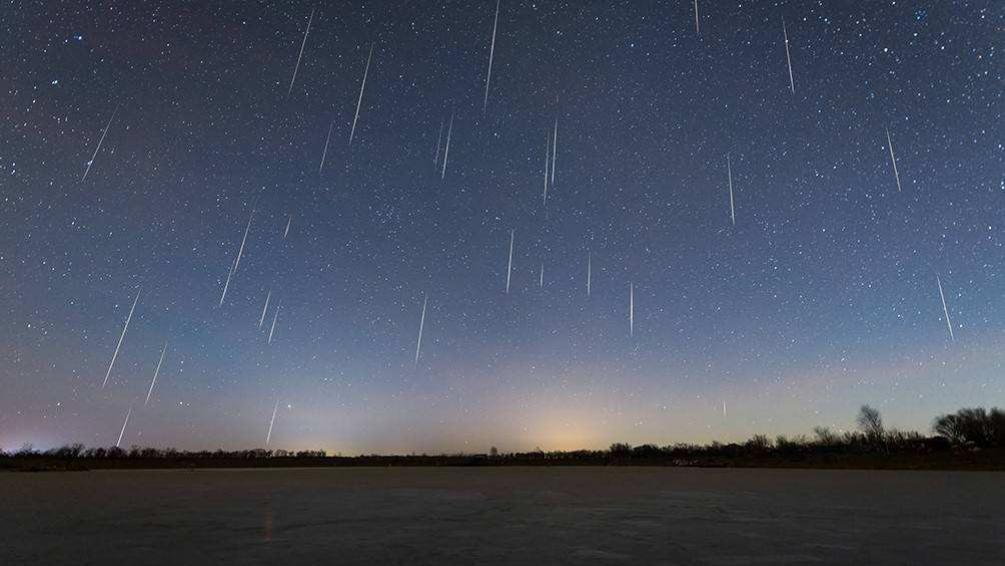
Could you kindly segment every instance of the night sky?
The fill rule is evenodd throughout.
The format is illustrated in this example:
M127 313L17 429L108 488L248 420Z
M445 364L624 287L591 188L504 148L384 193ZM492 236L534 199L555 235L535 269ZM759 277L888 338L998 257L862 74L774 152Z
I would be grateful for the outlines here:
M0 10L0 112L0 447L116 444L206 448L264 447L271 422L270 448L321 448L343 454L594 448L618 441L661 444L809 432L816 424L849 429L861 403L876 405L890 426L926 431L937 413L1005 402L1005 189L1002 46L1005 2L753 2L700 0L698 27L692 0L547 2L502 0L486 104L495 1L387 1L363 3L16 3ZM109 367L137 292L140 296L109 374ZM730 174L736 223L730 217Z

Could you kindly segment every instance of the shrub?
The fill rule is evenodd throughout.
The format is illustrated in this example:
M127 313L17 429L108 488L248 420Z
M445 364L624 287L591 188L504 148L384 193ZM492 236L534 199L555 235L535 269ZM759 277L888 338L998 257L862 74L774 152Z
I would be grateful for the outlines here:
M842 443L842 439L838 435L831 431L829 427L818 426L814 428L814 433L816 437L816 444L823 446L835 446Z
M610 445L609 452L611 455L624 456L630 456L632 452L632 446L627 443L614 443Z
M35 450L33 444L29 443L25 443L15 454L15 456L23 457L26 456L33 456L38 454Z
M954 414L942 415L936 418L933 424L933 429L935 433L946 438L955 445L980 448L1001 447L1005 446L1005 412L998 408L992 408L990 412L983 408L963 408Z
M651 444L646 444L635 447L632 451L632 455L636 457L647 458L651 458L660 456L662 451L657 445Z
M758 434L747 440L744 446L750 450L761 452L770 450L772 446L770 439L764 434Z

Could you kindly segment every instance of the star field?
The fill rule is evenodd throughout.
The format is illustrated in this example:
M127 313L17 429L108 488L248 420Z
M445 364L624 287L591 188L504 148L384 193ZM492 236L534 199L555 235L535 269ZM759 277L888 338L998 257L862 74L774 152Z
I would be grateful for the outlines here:
M29 3L1 14L4 79L0 144L0 446L111 445L132 408L122 443L197 448L262 446L278 402L270 445L348 453L587 448L615 441L669 443L808 432L816 425L850 428L858 405L873 403L894 427L927 430L934 414L1002 400L1005 329L1005 185L1001 39L1005 6L997 2L699 2L699 33L692 2L500 2L490 86L484 94L496 3L410 1L363 3ZM104 388L102 383L137 292L139 299ZM144 404L164 343L168 346L148 404ZM782 21L790 43L790 83ZM730 220L730 175L736 223Z

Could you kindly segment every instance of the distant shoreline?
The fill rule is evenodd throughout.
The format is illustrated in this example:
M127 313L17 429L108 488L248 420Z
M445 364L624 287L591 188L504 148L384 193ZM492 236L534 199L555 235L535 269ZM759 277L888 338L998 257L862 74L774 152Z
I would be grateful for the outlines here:
M280 469L426 467L467 467L476 468L499 467L646 467L853 470L981 471L1005 471L1005 450L986 450L982 451L954 451L929 454L811 454L800 456L765 455L761 457L726 458L713 456L684 459L614 455L606 452L586 453L538 453L497 456L484 455L315 457L275 456L244 458L206 456L202 457L158 458L131 457L113 458L61 458L41 455L35 456L0 458L0 471L23 472L61 472L111 470L190 470L243 469L247 470Z
M127 451L118 446L86 448L80 443L39 452L28 443L15 453L0 452L0 471L79 471L105 469L235 469L353 467L653 466L691 468L757 468L865 470L964 470L1005 471L1005 411L994 407L989 411L982 408L960 409L957 413L938 416L932 425L937 437L884 428L879 412L867 405L863 405L856 420L860 431L838 434L825 427L814 428L815 438L778 436L773 440L763 435L755 435L743 443L680 444L668 445L613 443L607 450L543 451L501 453L495 446L484 454L390 455L331 456L322 450L249 449L245 450L185 451L134 446Z

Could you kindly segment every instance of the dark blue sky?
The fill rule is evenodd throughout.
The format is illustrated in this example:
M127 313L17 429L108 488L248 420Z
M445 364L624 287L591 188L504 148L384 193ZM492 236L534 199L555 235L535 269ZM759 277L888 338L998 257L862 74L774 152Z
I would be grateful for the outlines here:
M0 360L0 446L115 443L129 407L134 408L121 443L197 448L263 446L275 403L280 401L270 446L323 448L346 453L597 447L615 441L671 443L850 427L858 404L872 403L896 426L926 430L933 415L966 405L1002 403L1005 322L1002 32L1005 6L997 2L701 2L699 35L691 2L501 2L488 104L482 111L495 2L373 2L369 3L77 4L29 3L0 12L4 123L0 140L0 259L3 315ZM558 118L555 179L543 204L544 167ZM139 300L105 387L103 381L137 290ZM373 53L352 146L348 142L371 43ZM220 298L253 210L249 236L221 307ZM414 361L423 300L429 296L419 363ZM164 343L168 346L149 404L144 403ZM955 339L950 338L935 277L941 280ZM314 14L293 88L290 83L312 9ZM736 224L730 222L727 153L732 174ZM782 27L785 18L795 92L791 92ZM447 173L442 174L443 143L453 114ZM889 129L902 188L898 192L887 143ZM515 234L510 288L506 290L510 230ZM634 287L634 333L629 328L630 286ZM587 257L592 257L591 293L586 293Z

